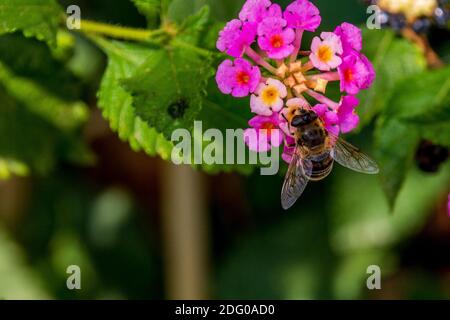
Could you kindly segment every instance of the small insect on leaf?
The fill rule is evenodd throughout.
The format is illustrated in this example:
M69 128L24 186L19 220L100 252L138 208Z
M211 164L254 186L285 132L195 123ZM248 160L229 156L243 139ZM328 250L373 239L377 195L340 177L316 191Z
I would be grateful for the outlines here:
M189 105L187 101L185 99L181 99L177 101L170 104L167 110L169 114L173 119L177 119L183 117L184 114Z

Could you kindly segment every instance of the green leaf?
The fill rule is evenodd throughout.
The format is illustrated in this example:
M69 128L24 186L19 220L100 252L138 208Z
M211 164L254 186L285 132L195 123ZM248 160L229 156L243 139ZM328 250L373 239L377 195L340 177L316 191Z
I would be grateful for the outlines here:
M17 76L26 78L32 80L47 90L53 93L63 100L75 100L80 97L82 88L78 80L66 67L66 62L70 56L62 59L55 58L52 54L52 52L46 44L35 39L28 39L19 34L0 35L0 60L13 73Z
M193 45L198 45L201 39L205 38L203 34L210 21L210 10L208 6L204 6L195 14L188 17L183 23L180 30L180 34L178 37L179 40L186 42Z
M3 180L7 180L13 176L27 176L29 173L29 169L27 165L21 161L18 161L14 159L8 158L4 158L0 157L0 181Z
M63 15L61 9L55 0L0 0L0 34L11 33L18 31L22 31L26 37L33 37L46 42L52 46L56 45L56 36L58 25Z
M223 104L218 104L208 99L204 101L204 106L198 117L202 122L204 132L209 129L219 129L226 140L226 129L240 129L248 127L247 123L247 119L242 117L239 113L233 111ZM255 168L254 166L246 162L246 164L217 164L211 165L203 164L202 167L205 171L211 174L222 172L231 172L235 171L245 175L251 174ZM222 158L225 163L226 160L227 150L223 150L222 154ZM203 142L203 148L204 148L211 143ZM234 155L238 154L236 145L234 149ZM217 141L215 145L220 145ZM247 148L246 152L250 152ZM224 143L226 143L225 139Z
M0 105L0 156L5 159L11 159L26 164L32 171L40 174L44 174L48 172L54 167L57 157L57 147L60 135L58 131L41 118L27 110L24 106L20 104L7 94L3 87L0 84L0 99L2 102Z
M0 82L2 82L9 94L13 96L30 110L53 124L54 126L67 131L71 131L77 128L87 120L88 112L88 108L84 103L79 101L71 102L67 102L54 95L49 91L38 84L29 79L14 75L4 64L0 62Z
M404 187L399 195L395 209L392 213L387 203L376 177L358 174L350 174L344 169L337 169L331 177L331 187L326 206L326 210L331 218L329 225L330 242L336 254L343 257L341 265L336 271L335 276L336 299L354 299L362 296L368 290L360 283L365 283L367 276L366 270L369 265L378 265L383 271L383 276L389 277L392 273L397 271L397 257L392 255L392 248L406 241L423 229L428 220L429 216L442 194L450 183L449 166L445 166L440 174L430 175L412 169L406 179ZM333 190L345 190L345 192L337 192Z
M345 192L331 192L327 207L332 218L331 229L331 242L337 253L351 256L357 252L391 247L409 238L424 226L431 209L445 190L448 185L450 177L447 164L439 174L429 175L414 169L408 173L403 190L400 194L394 211L392 215L382 190L376 178L371 176L356 174L349 175L345 170L336 170L336 176L332 177L332 185L330 190L345 190Z
M249 127L248 122L253 116L249 107L249 97L241 98L235 98L230 95L226 95L219 91L215 79L210 79L207 90L208 94L205 100L205 105L198 116L208 125L206 126L223 130L231 128L232 129L247 128Z
M135 5L140 13L146 17L150 25L155 26L158 21L164 19L168 12L172 2L172 0L131 0Z
M154 25L158 20L159 15L160 17L161 11L161 0L132 0L132 1L138 9L139 12L146 17L150 25Z
M393 89L399 82L407 77L423 71L426 67L426 61L419 49L415 46L406 40L395 37L393 32L385 30L368 30L364 29L363 37L364 41L364 52L373 63L377 74L375 82L372 88L360 94L361 103L358 112L361 116L362 125L368 124L373 118L376 115L384 109L394 107L387 103Z
M391 207L393 207L397 196L403 184L405 177L413 159L420 138L424 138L440 145L448 146L450 141L448 120L450 115L450 67L440 70L423 72L407 78L398 83L391 93L375 133L377 149L381 166L381 182Z
M248 100L237 103L234 99L224 104L223 95L218 93L217 86L211 76L213 72L212 65L214 56L212 52L197 47L209 25L209 9L205 6L196 14L187 18L180 26L177 37L163 47L148 45L133 45L120 42L110 42L100 38L95 38L98 45L107 53L110 60L99 93L99 104L114 130L118 132L121 139L129 141L133 149L138 150L144 148L151 155L160 154L165 160L170 157L173 146L170 140L175 129L188 129L194 139L192 143L201 143L203 149L212 143L197 140L198 135L193 135L193 125L196 120L202 121L203 132L211 128L222 130L225 137L225 129L246 128L249 115L242 117L240 109L249 114ZM211 173L236 171L247 174L254 170L252 165L203 164L193 166ZM242 102L246 105L242 109L235 107ZM211 94L206 98L207 85ZM164 149L155 150L155 146L163 146ZM225 153L220 155L225 160ZM159 142L155 144L156 136Z
M14 237L8 233L4 227L0 225L0 255L3 259L0 259L0 270L2 270L0 277L0 298L10 300L23 299L30 300L49 299L54 298L49 290L47 281L35 268L30 265L28 253L14 240Z
M173 131L182 128L192 129L193 123L202 107L207 81L213 73L211 66L211 54L203 52L192 46L183 42L173 41L171 46L157 51L151 56L147 60L136 74L124 82L124 86L133 96L136 113L151 126L164 134L169 140Z
M159 0L161 1L162 15L164 16L168 14L169 9L171 5L174 0Z
M205 0L171 0L167 7L168 9L168 18L175 22L181 22L185 21L187 15L188 16L193 15L197 12L204 6L209 2Z
M1 84L0 85L0 124L0 158L6 161L6 167L8 171L7 175L13 174L21 176L30 173L44 175L50 172L56 165L59 160L65 160L80 165L84 165L92 163L93 159L82 138L78 135L68 134L60 130L38 115L29 111L29 109L9 95ZM7 171L3 170L3 174Z
M108 65L98 94L99 98L99 105L103 112L104 117L108 120L112 129L117 132L122 140L128 141L135 151L143 150L151 156L159 155L166 160L170 159L173 146L172 142L164 137L158 130L150 126L138 116L136 116L132 102L133 98L121 85L122 80L130 76L143 67L142 64L148 59L159 56L161 52L143 45L126 43L115 41L107 41L97 37L96 41L107 54L109 59ZM203 129L213 128L221 128L220 125L231 128L239 128L246 121L232 112L228 112L210 101L205 101L207 108L203 109L198 119L205 119ZM249 165L208 165L204 164L198 167L210 173L215 173L225 171L236 171L246 174L250 173L253 168Z
M450 66L446 68L434 71L427 71L406 79L401 82L395 89L389 102L389 107L387 107L385 112L387 117L393 117L417 123L430 123L435 122L450 121Z
M391 209L393 209L398 195L408 171L411 167L413 158L419 141L419 135L417 129L402 122L396 119L382 117L379 119L375 133L375 143L377 158L381 167L380 174L381 183Z
M79 127L87 121L88 107L78 99L81 93L81 86L75 77L67 69L64 62L55 59L47 45L34 39L28 39L18 34L0 36L0 83L2 102L0 109L1 116L0 127L0 157L19 163L23 163L33 173L46 174L61 160L84 165L92 163L93 157L79 133Z
M207 33L206 33L201 41L201 47L212 51L216 51L217 49L216 45L219 33L224 27L226 23L220 22L214 22L208 25Z
M122 140L129 142L134 151L143 150L151 156L158 155L167 160L170 156L172 148L172 143L164 138L155 128L151 127L139 117L135 115L135 111L132 104L133 99L131 95L121 87L121 81L135 73L148 58L157 55L158 51L152 50L145 46L137 44L125 43L117 41L107 41L97 37L97 42L109 57L108 66L104 75L98 95L99 97L99 106L103 111L103 115L109 122L112 129L117 132Z
M60 129L70 131L77 128L86 121L88 114L88 108L84 103L77 100L81 93L81 87L74 75L68 71L63 61L53 58L52 53L48 46L34 39L27 39L18 34L0 36L0 81L11 95L32 111L51 122Z
M450 146L450 68L448 67L438 70L424 72L402 81L395 89L389 102L390 107L385 110L385 117L398 119L408 125L413 126L418 129L421 138L429 140L438 145L445 146Z
M432 124L424 125L420 125L418 126L420 134L423 139L428 140L439 146L444 146L450 149L450 122L446 121L447 122L437 122Z

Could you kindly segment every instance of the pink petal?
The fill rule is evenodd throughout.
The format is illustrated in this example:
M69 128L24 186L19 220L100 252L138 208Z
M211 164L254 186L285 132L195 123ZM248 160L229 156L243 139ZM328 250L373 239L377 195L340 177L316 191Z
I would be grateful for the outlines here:
M375 72L372 65L368 59L363 55L354 51L345 56L342 63L339 67L338 71L340 76L341 82L341 92L346 92L349 94L354 95L358 93L362 89L367 89L372 85L375 78ZM352 76L351 79L348 79L347 75L350 72Z
M219 65L216 77L216 81L221 92L225 94L231 94L236 97L243 97L255 91L259 84L261 79L261 74L259 68L252 66L246 59L238 58L233 62L230 60L226 60ZM246 83L238 82L238 78L241 73L245 73L249 80Z
M225 52L230 55L237 58L242 56L246 47L250 46L254 41L256 37L256 28L254 24L248 22L244 23L240 20L234 19L227 23L227 24L221 32L220 30L219 37L217 43L217 47L221 52Z
M249 128L244 131L244 141L247 145L251 151L258 152L264 152L270 150L270 145L267 139L262 139L260 133L259 135L259 130L255 130L254 128Z
M287 7L284 16L288 23L289 27L305 30L313 32L317 29L321 22L320 12L318 8L309 1L307 0L296 0Z
M448 211L448 215L450 218L450 195L449 193L448 199L448 203L447 207Z
M250 101L251 111L259 115L264 116L271 116L273 112L272 110L265 105L264 104L261 99L262 98L257 97L254 95L252 95Z
M351 114L346 117L345 120L340 123L340 128L343 133L347 133L352 131L353 130L358 126L360 119L358 115L356 114Z
M376 73L374 68L372 64L368 58L365 55L361 54L360 57L365 66L367 70L367 76L364 83L362 84L361 88L363 89L367 89L371 87L376 77Z
M358 51L358 52L362 50L362 34L360 29L352 24L345 22L339 26L335 29L334 33L340 36L345 52L352 49Z
M284 102L281 98L279 99L278 99L276 103L272 106L272 110L275 112L278 112L282 110L284 106Z
M267 10L272 4L270 0L247 0L243 6L241 11L239 15L240 20L245 21L255 22L259 22L267 16Z
M269 17L273 17L282 18L282 14L283 15L281 6L277 4L272 4L268 10L267 12L267 16Z
M321 35L322 40L323 38L323 43L329 45L336 54L342 54L343 52L342 43L340 37L335 34L331 32L322 32Z
M281 146L283 142L284 138L282 131L278 129L273 129L275 130L271 130L270 138L270 142L272 146L277 148Z
M311 51L316 52L317 52L322 43L321 39L317 36L313 38L311 46Z
M331 59L332 60L328 62L328 65L330 69L335 69L339 67L342 63L342 59L340 57L336 56L335 56Z
M267 122L267 117L263 116L256 116L251 119L250 119L248 123L250 127L259 129L260 128Z
M290 28L286 28L282 33L282 36L285 42L290 44L294 42L296 35L294 30Z
M230 79L234 79L235 71L232 60L225 60L219 65L218 70L216 74L216 81L221 92L225 94L229 94L232 92L234 85L235 85L233 81L230 81Z
M339 125L343 133L347 133L351 131L358 126L359 122L359 116L354 112L359 103L359 101L356 97L352 96L345 96L342 100L339 109L338 108Z
M268 37L274 34L278 34L282 32L283 28L286 26L286 22L284 19L280 18L272 17L270 17L265 19L260 23L258 27L257 34L260 36L268 36Z
M319 104L315 106L311 109L320 117L324 117L326 112L329 111L327 106L323 104Z
M294 46L292 45L288 45L280 48L274 49L270 51L268 51L268 57L272 59L276 59L278 60L283 59L289 56L293 53L294 49Z
M232 96L239 98L246 97L249 93L249 89L248 87L240 86L235 86L232 91Z

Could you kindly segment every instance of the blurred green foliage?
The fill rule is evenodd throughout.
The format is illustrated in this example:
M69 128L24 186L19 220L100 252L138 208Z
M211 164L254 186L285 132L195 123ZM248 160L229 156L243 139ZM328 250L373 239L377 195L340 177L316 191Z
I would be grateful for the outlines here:
M19 0L0 0L0 180L16 176L32 175L33 189L19 230L7 232L8 228L0 226L0 298L163 298L160 255L155 235L148 234L149 228L142 228L142 209L128 191L111 186L94 187L77 171L96 162L81 133L97 103L113 131L134 150L168 160L173 146L169 139L173 128L192 128L193 120L202 120L205 128L244 128L250 116L247 100L224 96L217 89L212 72L224 57L215 50L217 34L224 22L236 16L243 0L148 0L94 1ZM427 70L425 58L415 45L387 30L364 30L364 50L378 71L374 88L360 95L362 126L354 138L358 145L372 151L381 166L380 179L358 175L340 168L324 183L311 185L294 210L285 215L280 213L279 196L282 176L266 177L251 175L253 166L202 166L209 173L237 171L248 175L245 195L253 217L253 226L226 244L224 252L214 253L214 298L310 299L319 298L358 298L370 296L364 286L367 265L378 264L386 277L395 275L400 266L398 248L421 230L439 198L448 191L450 172L448 164L436 175L426 175L413 168L414 155L422 138L450 148L450 69ZM163 32L140 43L111 39L97 35L69 33L65 28L63 8L69 4L81 4L83 17L160 31L169 25L177 31L175 36ZM330 30L343 21L361 24L366 19L364 7L357 0L333 1L315 1L323 14L322 30ZM446 297L437 276L418 270L407 275L409 284L408 298ZM71 264L81 265L83 272L83 291L69 292L65 287L66 267ZM175 120L166 112L170 106L181 101L187 104L187 111ZM448 42L439 46L441 56L450 56ZM97 92L98 102L92 102L92 92Z
M152 234L148 234L148 229L142 227L142 209L133 204L133 199L127 191L117 187L112 187L97 191L77 177L61 173L56 177L40 180L35 185L36 191L30 201L33 205L28 208L29 212L17 236L18 241L29 254L27 258L29 264L33 266L34 281L40 280L42 290L54 298L79 299L121 299L126 298L131 299L156 298L161 290L160 263ZM78 265L82 271L82 290L67 291L66 283L67 275L66 270L69 265ZM9 286L0 286L0 297L12 299L23 298L19 293L9 292ZM18 283L19 289L26 290L27 283ZM37 295L33 298L46 298ZM68 185L67 180L72 181Z

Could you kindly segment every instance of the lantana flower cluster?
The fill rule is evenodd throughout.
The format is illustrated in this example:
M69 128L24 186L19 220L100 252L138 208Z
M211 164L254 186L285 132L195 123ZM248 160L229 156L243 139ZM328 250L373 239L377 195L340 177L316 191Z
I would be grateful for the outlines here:
M250 96L250 108L255 115L249 122L250 127L257 130L257 139L246 139L247 144L251 150L258 152L266 151L284 144L283 159L290 163L294 138L288 128L287 120L289 113L298 108L305 108L313 110L325 124L327 130L335 136L352 131L360 122L355 110L359 103L355 95L371 86L375 78L375 72L371 63L362 53L362 36L359 28L349 23L343 23L332 32L323 32L314 38L307 50L302 51L302 39L305 32L315 32L321 23L320 10L309 0L294 0L284 11L279 5L267 0L247 0L239 14L239 19L230 20L219 34L216 48L232 57L222 62L217 70L216 81L221 92L240 98ZM338 81L342 95L340 101L334 101L326 96L328 83Z

